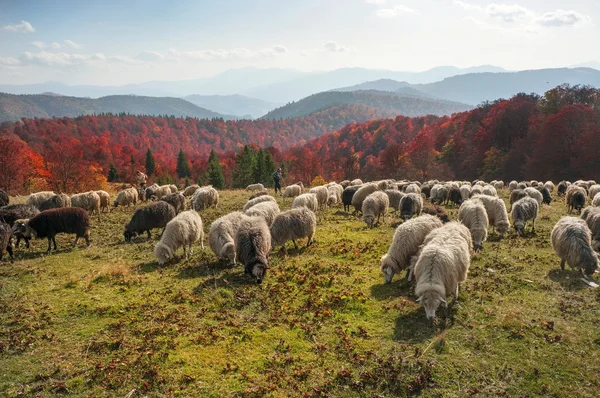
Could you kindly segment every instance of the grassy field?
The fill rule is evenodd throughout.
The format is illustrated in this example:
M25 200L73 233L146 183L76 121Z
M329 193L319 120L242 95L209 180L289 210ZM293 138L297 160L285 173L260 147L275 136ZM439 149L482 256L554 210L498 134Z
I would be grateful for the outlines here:
M260 287L244 275L242 265L231 268L220 264L207 246L203 252L197 244L193 257L160 267L155 261L153 251L159 231L148 242L144 236L129 244L123 242L122 229L133 210L118 210L93 218L92 247L70 249L71 236L60 236L58 253L46 255L46 240L34 241L31 249L17 248L15 262L0 262L0 396L107 396L286 397L293 396L376 397L419 395L430 397L511 396L597 397L600 392L600 290L587 287L574 270L562 271L548 239L554 223L568 211L562 200L542 208L535 233L518 238L512 231L501 242L492 234L482 252L473 256L468 281L462 286L458 306L441 315L435 323L427 321L402 274L386 286L378 268L380 258L388 249L398 218L388 217L387 224L370 230L360 220L336 208L320 213L315 245L296 251L289 245L287 258L278 251L271 253L271 270ZM205 232L215 218L242 207L248 195L242 191L223 191L220 208L201 212ZM458 209L448 208L453 220ZM283 210L291 204L279 202Z

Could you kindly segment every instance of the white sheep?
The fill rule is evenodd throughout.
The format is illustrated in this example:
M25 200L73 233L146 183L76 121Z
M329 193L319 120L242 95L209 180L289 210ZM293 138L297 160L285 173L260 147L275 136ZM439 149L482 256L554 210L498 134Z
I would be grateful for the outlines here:
M207 186L199 189L193 194L191 200L192 208L197 211L205 209L213 206L217 207L219 202L219 194L217 190L211 186Z
M484 195L496 197L498 196L496 189L491 185L485 185L482 192Z
M302 194L302 187L296 184L292 185L290 185L286 187L283 193L282 197L285 198L293 198L298 196Z
M502 199L485 195L476 195L471 198L481 201L485 207L489 222L495 232L498 232L501 238L510 229L510 223L505 203Z
M272 240L272 249L280 244L286 253L285 243L291 239L296 249L298 249L296 240L306 237L308 238L306 247L312 244L314 235L316 231L317 220L314 212L305 207L299 207L281 213L276 216L270 227L270 231Z
M479 251L483 249L483 244L487 239L487 235L489 222L486 210L482 202L476 199L474 200L468 200L462 203L458 212L458 220L470 230L475 251Z
M319 208L317 199L316 194L310 193L306 193L300 195L295 198L292 204L292 208L306 207L314 212L316 212Z
M554 191L555 187L554 183L551 181L547 181L544 183L544 187L548 189L551 194Z
M204 239L203 224L201 218L195 210L189 210L181 213L166 224L164 231L159 242L156 244L154 252L159 264L163 264L167 261L175 256L177 250L183 246L184 255L187 259L189 255L193 255L193 244L200 241L201 249L204 250L203 237ZM185 251L187 246L188 252Z
M543 200L543 196L541 192L535 188L533 187L528 187L523 191L530 197L531 197L537 201L539 206L542 206Z
M356 212L362 211L362 205L367 196L376 191L380 188L374 183L368 183L362 185L356 192L352 198L351 204L354 206Z
M589 206L583 210L581 215L581 219L585 220L592 234L592 246L596 251L600 251L600 207Z
M37 208L47 199L54 196L56 194L52 191L42 191L40 192L34 193L29 195L26 201L26 205L31 205Z
M591 232L584 220L574 217L562 217L556 224L551 233L551 240L553 248L561 260L561 269L564 270L566 261L572 268L579 268L584 275L592 276L599 266L598 256L591 247Z
M471 196L478 195L483 195L483 188L480 184L476 184L472 186L471 192Z
M246 190L249 191L263 191L264 189L264 185L260 183L255 183L257 184L251 184L246 187Z
M185 197L189 197L193 195L200 187L200 186L196 184L188 186L184 189L183 194Z
M592 203L592 207L593 206L597 207L600 206L600 192L593 197Z
M211 225L209 233L209 244L211 249L220 260L225 261L231 266L235 265L236 259L235 236L236 233L242 220L248 217L243 212L232 212L215 220Z
M463 201L464 201L468 200L471 196L471 186L466 184L464 184L459 187L459 190Z
M435 204L441 204L447 200L448 194L448 188L441 184L435 184L431 189L430 194L430 198L432 203Z
M119 206L123 207L127 206L128 207L131 205L135 206L137 202L138 198L138 193L137 189L133 188L129 188L119 192L113 204L114 208Z
M173 193L170 186L168 185L162 185L164 186L159 186L154 189L153 190L153 195L155 199L159 200L163 197L172 193ZM149 200L152 198L146 198Z
M279 205L275 202L268 201L259 203L244 211L245 214L251 217L263 217L269 226L273 223L275 218L280 212Z
M502 181L495 181L495 182L491 184L496 190L500 190L504 188L504 182Z
M518 185L518 182L515 180L511 180L508 186L508 187L510 191L517 189Z
M407 194L410 193L414 193L419 194L421 193L421 189L417 184L413 183L410 183L406 188L404 192Z
M385 225L385 216L389 207L389 199L387 194L381 191L376 191L369 195L363 202L362 209L363 219L369 228L372 228L377 221L378 224L382 215L383 217L383 222Z
M272 202L276 203L276 199L273 197L269 195L263 195L247 201L248 202L244 205L243 210L244 212L250 208L260 203L267 202Z
M600 194L600 185L596 184L590 187L588 192L588 196L593 199L599 192Z
M101 190L97 190L99 191L95 191L98 195L100 198L100 209L101 211L105 210L110 213L110 195L108 192Z
M519 200L514 203L512 208L511 215L513 220L513 224L516 231L520 235L524 235L526 225L527 221L532 220L532 232L535 232L535 221L538 215L539 209L539 205L537 201L531 197L527 196Z
M95 211L99 215L100 213L101 201L100 197L97 193L93 191L77 194L71 196L71 206L81 208L89 212L90 215L93 215Z
M178 187L174 184L169 184L168 186L170 190L170 193L177 193L178 191Z
M318 202L319 208L323 208L326 207L327 203L328 195L328 190L326 186L318 186L311 189L310 189L309 193L311 193L315 194Z
M411 219L401 224L397 227L391 244L386 254L381 258L380 265L380 269L384 277L386 283L391 283L394 275L405 269L409 268L411 257L417 253L426 236L434 229L441 227L443 225L439 218L428 214L424 214L416 218ZM407 275L410 282L411 276L410 272Z
M363 185L363 181L360 179L355 179L350 182L350 186L361 185Z

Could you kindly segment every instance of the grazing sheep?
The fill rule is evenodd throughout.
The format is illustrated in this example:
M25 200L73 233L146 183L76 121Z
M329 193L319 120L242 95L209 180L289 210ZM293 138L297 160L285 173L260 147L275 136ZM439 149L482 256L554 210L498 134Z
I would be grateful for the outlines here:
M166 185L169 187L170 191L170 193L174 193L178 192L178 187L174 184L168 184L170 185Z
M10 201L8 194L4 191L0 189L0 207L8 205Z
M448 188L440 184L435 184L432 188L430 193L431 195L431 203L434 204L441 204L445 202L446 202L448 195Z
M600 194L600 185L596 184L591 186L588 193L589 193L589 197L593 199L599 192Z
M579 186L573 184L567 189L566 196L566 202L569 209L570 214L574 209L580 212L583 208L587 200L587 193L585 189Z
M431 195L431 190L433 186L433 184L426 183L421 186L421 193L426 196L424 197L427 199L429 199Z
M72 246L75 247L79 239L83 236L89 248L90 242L89 235L91 226L89 217L87 213L84 209L75 207L46 210L29 219L23 219L15 221L13 228L13 233L22 235L27 238L48 238L48 246L47 251L51 252L51 244L53 244L55 252L57 248L55 237L58 233L63 233L76 234L76 238Z
M68 195L64 194L57 194L43 201L39 206L39 210L42 211L57 208L62 208L71 207L71 199Z
M142 202L146 202L147 201L146 194L146 189L142 187L137 187L136 189L138 193L138 201Z
M330 200L332 203L332 205L340 203L342 199L342 196L344 189L342 186L336 183L331 183L327 186L328 194L327 205L330 206Z
M358 212L362 210L362 205L367 196L379 189L377 185L373 183L368 183L362 185L356 192L353 196L351 204L355 207L355 212Z
M505 185L503 181L496 181L492 184L491 184L496 190L500 190L504 188L504 184Z
M461 192L459 188L452 186L449 190L448 192L447 201L459 206L462 204L463 200Z
M539 185L536 189L542 194L542 199L543 197L542 203L550 205L552 201L552 196L551 198L550 190L543 185Z
M13 205L8 205L0 208L0 222L6 223L12 227L17 220L28 219L33 217L40 213L37 207L32 205L22 204L15 204ZM14 236L17 238L16 247L18 247L21 239L24 239L26 247L29 248L30 246L28 237L26 237L19 233L14 233Z
M256 192L249 197L248 200L251 200L256 198L262 196L268 195L268 191L266 190L262 191L260 191Z
M178 214L183 211L185 210L185 198L183 194L178 192L164 196L160 200L170 204L174 207L176 214Z
M599 266L598 256L591 247L591 232L584 220L574 217L562 217L556 224L551 233L551 238L552 246L558 256L561 260L561 269L564 270L566 261L573 269L579 268L584 276L592 276Z
M397 227L391 244L386 254L381 259L380 264L380 268L386 283L391 283L394 275L405 269L409 268L411 257L417 253L426 236L433 230L442 226L442 222L436 217L429 215L424 215L411 219L403 223ZM410 281L411 276L409 272L407 275Z
M518 183L517 181L513 180L511 181L510 182L508 187L510 191L512 191L516 189L517 189Z
M168 195L172 193L171 187L168 185L162 185L164 186L159 186L153 189L152 199L159 200L164 196Z
M211 186L207 186L199 189L192 195L191 202L192 208L197 211L205 209L210 207L213 205L217 208L219 201L219 194L217 190Z
M560 181L557 187L557 192L558 196L564 196L566 193L568 186L567 182L565 181Z
M404 192L408 194L409 193L415 193L420 194L421 192L421 188L416 184L412 183L407 186Z
M424 206L422 210L422 214L426 214L430 215L435 216L441 220L444 223L450 222L450 218L449 217L442 207L441 207L437 205L432 205L430 206Z
M596 250L600 250L600 208L591 206L584 209L581 214L581 219L585 220L592 233L592 247Z
M0 261L2 260L3 254L6 251L9 255L12 261L14 259L12 247L11 243L11 239L13 234L11 226L6 223L0 222Z
M555 187L554 183L551 181L547 181L544 183L544 187L551 193L554 191Z
M110 212L110 195L108 192L101 190L97 191L95 191L98 195L100 198L100 209L101 211L105 210L106 212Z
M266 275L268 267L268 255L272 246L271 239L271 235L268 225L262 217L249 217L242 220L236 233L235 239L236 255L238 261L244 265L245 269L245 274L248 274L255 278L258 285L262 282Z
M471 189L471 197L475 195L483 195L483 187L480 185L473 185Z
M248 217L243 212L232 212L215 220L211 225L209 233L209 244L211 249L220 260L225 261L231 266L235 265L236 259L235 236L242 220Z
M517 186L517 189L521 189L523 190L529 186L529 183L525 182L519 182Z
M275 202L268 201L266 202L259 203L244 211L245 214L251 217L260 217L264 218L268 225L271 226L275 218L280 212L279 205Z
M81 208L89 212L90 215L93 215L95 211L100 216L100 198L98 194L93 191L77 194L71 196L71 206L74 207Z
M534 187L526 187L524 191L527 195L531 197L537 201L539 206L541 206L544 200L542 193L539 191Z
M496 197L498 196L496 189L491 185L485 185L482 192L484 195Z
M466 184L464 184L460 186L459 190L463 201L468 200L471 196L471 186Z
M509 230L510 226L508 215L504 201L502 199L485 195L476 195L471 198L482 202L486 210L489 222L495 232L498 232L501 238L503 237L505 233Z
M200 187L199 185L195 184L189 186L184 189L183 194L185 197L189 197L195 193Z
M155 192L158 187L159 186L150 186L145 189L145 197L147 201L156 199ZM156 185L155 183L154 185Z
M350 182L350 186L352 186L363 185L363 181L360 179L355 179Z
M174 257L179 247L183 246L184 256L188 259L188 253L193 255L193 249L192 245L200 240L201 249L204 250L203 240L204 236L202 219L195 210L189 210L181 213L166 224L165 229L160 240L155 247L154 253L160 265L164 264L165 262ZM186 252L186 246L190 251ZM183 196L182 194L176 193L179 195Z
M285 188L285 189L282 196L284 198L293 198L298 196L303 193L302 192L302 188L298 185L290 185Z
M400 206L401 218L407 220L411 218L415 215L419 216L421 213L423 205L422 197L421 195L412 193L406 195L401 199Z
M487 234L489 223L489 221L485 207L481 201L475 199L463 202L458 211L458 220L470 230L475 251L479 251L483 249L483 244L487 239Z
M383 216L383 221L385 225L385 216L389 207L389 199L386 193L380 191L376 191L369 195L363 202L362 209L363 219L369 228L372 228L375 224L375 222L379 223L380 217ZM377 221L374 221L376 217Z
M524 197L528 196L524 189L516 189L512 191L511 192L509 202L511 206L511 210L512 209L512 205L517 201L523 198Z
M308 237L306 248L312 243L313 237L316 231L317 220L314 212L305 207L299 207L281 213L276 216L270 228L273 249L280 244L286 253L285 243L291 239L296 249L299 249L295 240Z
M328 194L328 190L326 186L319 186L317 187L311 188L309 192L315 194L318 202L319 208L323 208L326 207L327 203Z
M397 190L386 190L384 191L387 196L388 196L389 202L389 207L394 209L395 211L399 211L400 209L400 202L402 198L405 194Z
M43 192L39 192L31 194L30 194L26 201L26 204L31 205L32 205L39 208L40 204L45 200L55 195L55 193L51 191L41 191Z
M597 207L600 206L600 193L599 193L594 196L592 201L592 205Z
M513 204L511 212L514 227L517 233L522 236L524 234L527 221L532 220L532 233L535 232L535 221L538 215L539 209L539 205L537 201L531 197L527 196L519 200Z
M316 195L312 193L307 193L299 195L295 198L292 204L292 208L305 207L315 212L317 211L319 207Z
M339 183L344 189L349 186L350 186L350 181L348 180L344 180Z
M127 206L128 207L132 205L135 206L138 200L138 191L134 188L129 188L119 192L113 204L115 208L119 206L123 207Z
M246 190L249 191L262 191L265 189L263 184L257 183L255 184L251 184L246 187Z
M147 233L148 239L151 239L151 230L155 228L164 228L168 222L172 220L176 215L173 206L163 201L158 201L137 209L134 213L130 221L126 224L123 234L126 242L130 242L132 238L145 232Z
M435 319L435 312L440 305L447 306L446 298L447 294L453 294L456 302L458 297L460 283L466 280L470 263L470 250L472 245L469 230L464 226L455 222L451 222L431 231L425 240L414 265L414 273L416 281L415 294L418 298L417 300L425 310L427 319Z
M344 211L348 212L350 211L350 207L352 203L352 200L355 194L361 186L360 185L356 185L354 186L349 186L345 188L342 194L342 202L344 206Z
M276 199L273 197L268 195L264 195L250 200L244 205L243 210L244 212L255 205L265 202L271 202L276 203Z

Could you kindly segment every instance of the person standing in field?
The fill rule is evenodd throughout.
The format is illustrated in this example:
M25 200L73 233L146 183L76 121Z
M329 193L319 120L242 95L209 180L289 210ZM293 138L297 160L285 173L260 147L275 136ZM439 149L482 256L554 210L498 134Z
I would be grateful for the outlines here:
M281 193L281 180L282 182L281 168L278 168L274 174L273 175L275 191L276 194L278 192Z
M148 178L146 174L138 170L136 176L136 181L139 185L140 187L145 188L146 183L147 179Z

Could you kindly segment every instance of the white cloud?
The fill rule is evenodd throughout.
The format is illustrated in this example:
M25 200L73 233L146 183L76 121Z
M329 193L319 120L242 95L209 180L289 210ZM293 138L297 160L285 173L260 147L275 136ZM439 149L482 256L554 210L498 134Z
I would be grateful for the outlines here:
M158 52L152 51L143 51L137 54L136 54L134 58L140 60L140 61L155 62L163 61L165 59L164 55Z
M1 30L16 32L23 33L31 33L35 32L35 28L29 22L22 20L17 24L7 25L2 27Z
M276 46L257 50L253 50L245 48L236 48L228 50L221 49L215 50L202 50L180 51L173 49L169 50L169 54L176 59L187 59L201 61L230 60L240 60L263 59L272 58L288 52L287 48L277 44Z
M55 42L54 41L51 45L51 46L53 49L57 49L61 48L61 45L59 43Z
M499 19L505 22L515 22L516 20L533 18L535 14L526 8L516 4L512 5L500 4L491 4L485 7L484 11L489 17Z
M20 64L20 61L17 59L13 57L0 57L0 66L16 66Z
M379 5L387 3L386 2L386 0L365 0L365 3L371 4L375 4Z
M46 47L46 44L44 42L40 41L35 41L31 43L34 46L40 49L42 49Z
M559 9L552 12L548 12L536 19L536 23L542 26L547 27L556 27L573 26L586 21L590 21L591 19L589 16L581 14L573 10L567 11Z
M394 18L404 14L415 13L415 10L403 5L397 5L392 8L382 9L375 11L375 16L382 18Z
M78 44L71 40L64 40L64 44L69 47L74 49L78 49L82 48L82 45Z
M323 47L324 49L329 52L345 52L349 50L347 47L339 45L337 42L333 41L329 41L325 43L324 42Z

